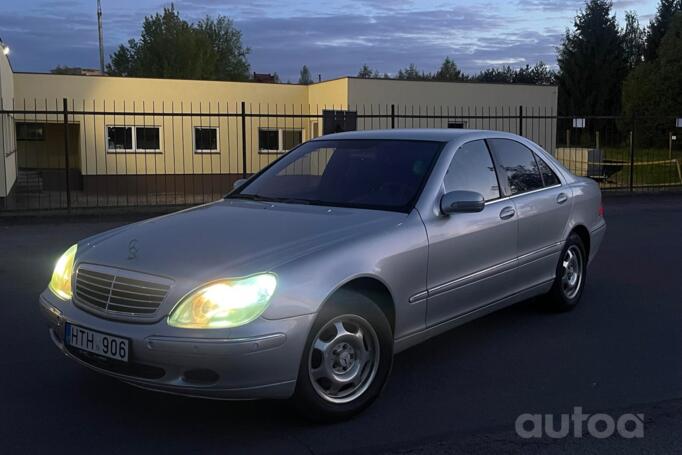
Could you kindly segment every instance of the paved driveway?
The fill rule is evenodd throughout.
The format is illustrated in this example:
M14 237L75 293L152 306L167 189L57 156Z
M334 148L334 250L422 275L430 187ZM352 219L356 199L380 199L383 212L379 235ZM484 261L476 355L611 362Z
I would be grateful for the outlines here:
M327 426L312 425L295 417L285 402L221 402L182 398L143 391L94 373L65 358L52 346L38 311L37 296L48 281L54 259L75 240L129 221L117 219L80 219L73 221L50 219L0 220L0 301L5 316L0 323L0 445L7 450L78 453L136 451L190 452L342 452L354 449L408 453L495 450L507 451L560 452L576 450L674 450L682 425L682 361L682 196L644 197L612 197L606 200L607 236L597 260L593 264L583 301L575 312L557 315L540 311L528 301L466 325L398 355L391 378L383 396L366 413L349 422ZM615 437L602 441L592 439L536 442L529 446L514 434L514 421L520 413L570 413L576 405L588 412L609 411L616 416L627 410L646 413L646 438L641 441L628 441Z

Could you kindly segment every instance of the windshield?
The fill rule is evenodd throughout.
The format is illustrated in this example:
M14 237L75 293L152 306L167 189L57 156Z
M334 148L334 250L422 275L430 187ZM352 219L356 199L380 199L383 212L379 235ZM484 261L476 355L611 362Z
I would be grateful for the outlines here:
M229 198L242 198L297 203L379 209L384 210L407 211L411 210L438 154L443 146L441 142L397 140L323 140L305 143L280 159L243 187L227 196Z

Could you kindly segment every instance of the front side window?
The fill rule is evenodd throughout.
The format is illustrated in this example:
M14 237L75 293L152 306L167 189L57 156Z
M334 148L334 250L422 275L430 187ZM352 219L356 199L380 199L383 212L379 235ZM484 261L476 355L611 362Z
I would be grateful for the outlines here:
M486 201L493 200L500 197L500 191L495 170L488 148L483 140L477 140L465 144L460 148L456 152L445 176L444 180L445 192L460 190L473 191L480 193Z
M413 206L443 145L442 142L398 140L337 140L333 141L312 141L302 145L278 161L250 182L237 193L232 193L227 197L319 205L351 207L409 212Z
M506 179L510 193L513 195L535 190L543 187L543 181L533 152L528 148L516 141L508 139L489 139L488 143L494 155L501 172L500 179Z

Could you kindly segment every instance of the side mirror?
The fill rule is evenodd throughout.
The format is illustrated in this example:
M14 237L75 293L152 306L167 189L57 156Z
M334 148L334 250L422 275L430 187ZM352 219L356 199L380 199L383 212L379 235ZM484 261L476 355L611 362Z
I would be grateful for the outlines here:
M441 197L440 204L441 212L446 215L458 212L481 212L485 207L485 202L484 198L480 193L472 191L453 191L445 194Z
M236 189L244 184L247 180L242 178L237 180L233 183L233 189Z

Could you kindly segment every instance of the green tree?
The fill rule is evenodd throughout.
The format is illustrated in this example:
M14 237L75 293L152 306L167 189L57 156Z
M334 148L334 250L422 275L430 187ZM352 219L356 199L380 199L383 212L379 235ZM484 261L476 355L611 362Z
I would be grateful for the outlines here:
M207 17L195 24L189 23L181 18L178 11L172 5L168 8L164 8L163 13L144 18L140 39L130 39L127 45L120 45L116 52L111 55L107 70L108 74L122 76L197 79L218 80L248 80L250 72L247 56L250 50L242 46L241 33L228 18L221 16L215 19Z
M682 12L682 0L661 0L657 8L657 12L655 16L650 22L649 27L647 32L645 57L647 61L651 62L656 58L659 47L663 38L666 33L674 15L678 12Z
M528 64L524 67L519 68L514 72L513 83L519 83L541 85L551 85L555 83L556 77L556 73L543 62L539 61L532 67Z
M411 63L407 68L399 70L396 78L403 80L425 80L430 79L430 75L427 76L424 72L419 71L414 63Z
M673 127L671 116L679 116L682 103L682 13L677 13L671 20L667 32L661 40L657 53L658 57L653 61L644 63L636 67L628 76L624 83L623 90L623 114L627 119L637 116L637 127L635 135L637 144L649 146L663 146L667 140L667 132Z
M642 62L646 48L646 31L640 25L637 15L635 11L626 11L625 16L626 25L623 31L623 42L627 64L630 70Z
M576 17L573 31L567 31L561 46L558 51L558 60L559 109L562 114L584 114L601 115L618 114L620 110L622 83L626 75L627 65L623 40L615 17L612 13L612 3L607 0L589 0Z
M509 66L505 67L495 68L488 68L481 71L475 78L478 82L499 83L514 83L514 70Z
M362 68L360 70L357 75L358 78L378 78L380 77L380 73L376 70L372 70L367 64L363 64Z
M219 16L215 19L207 16L197 23L195 27L197 33L204 36L210 44L212 52L211 60L213 60L213 74L216 76L211 79L226 80L244 80L248 79L250 71L250 66L247 60L247 56L250 51L250 48L244 48L242 44L242 37L241 33L235 26L232 20L224 16Z
M308 85L312 84L313 82L312 76L310 71L307 65L303 65L303 66L300 71L299 81L298 82L299 84Z
M453 60L448 57L446 57L442 63L440 69L435 73L434 79L440 81L460 81L464 79L464 75Z

